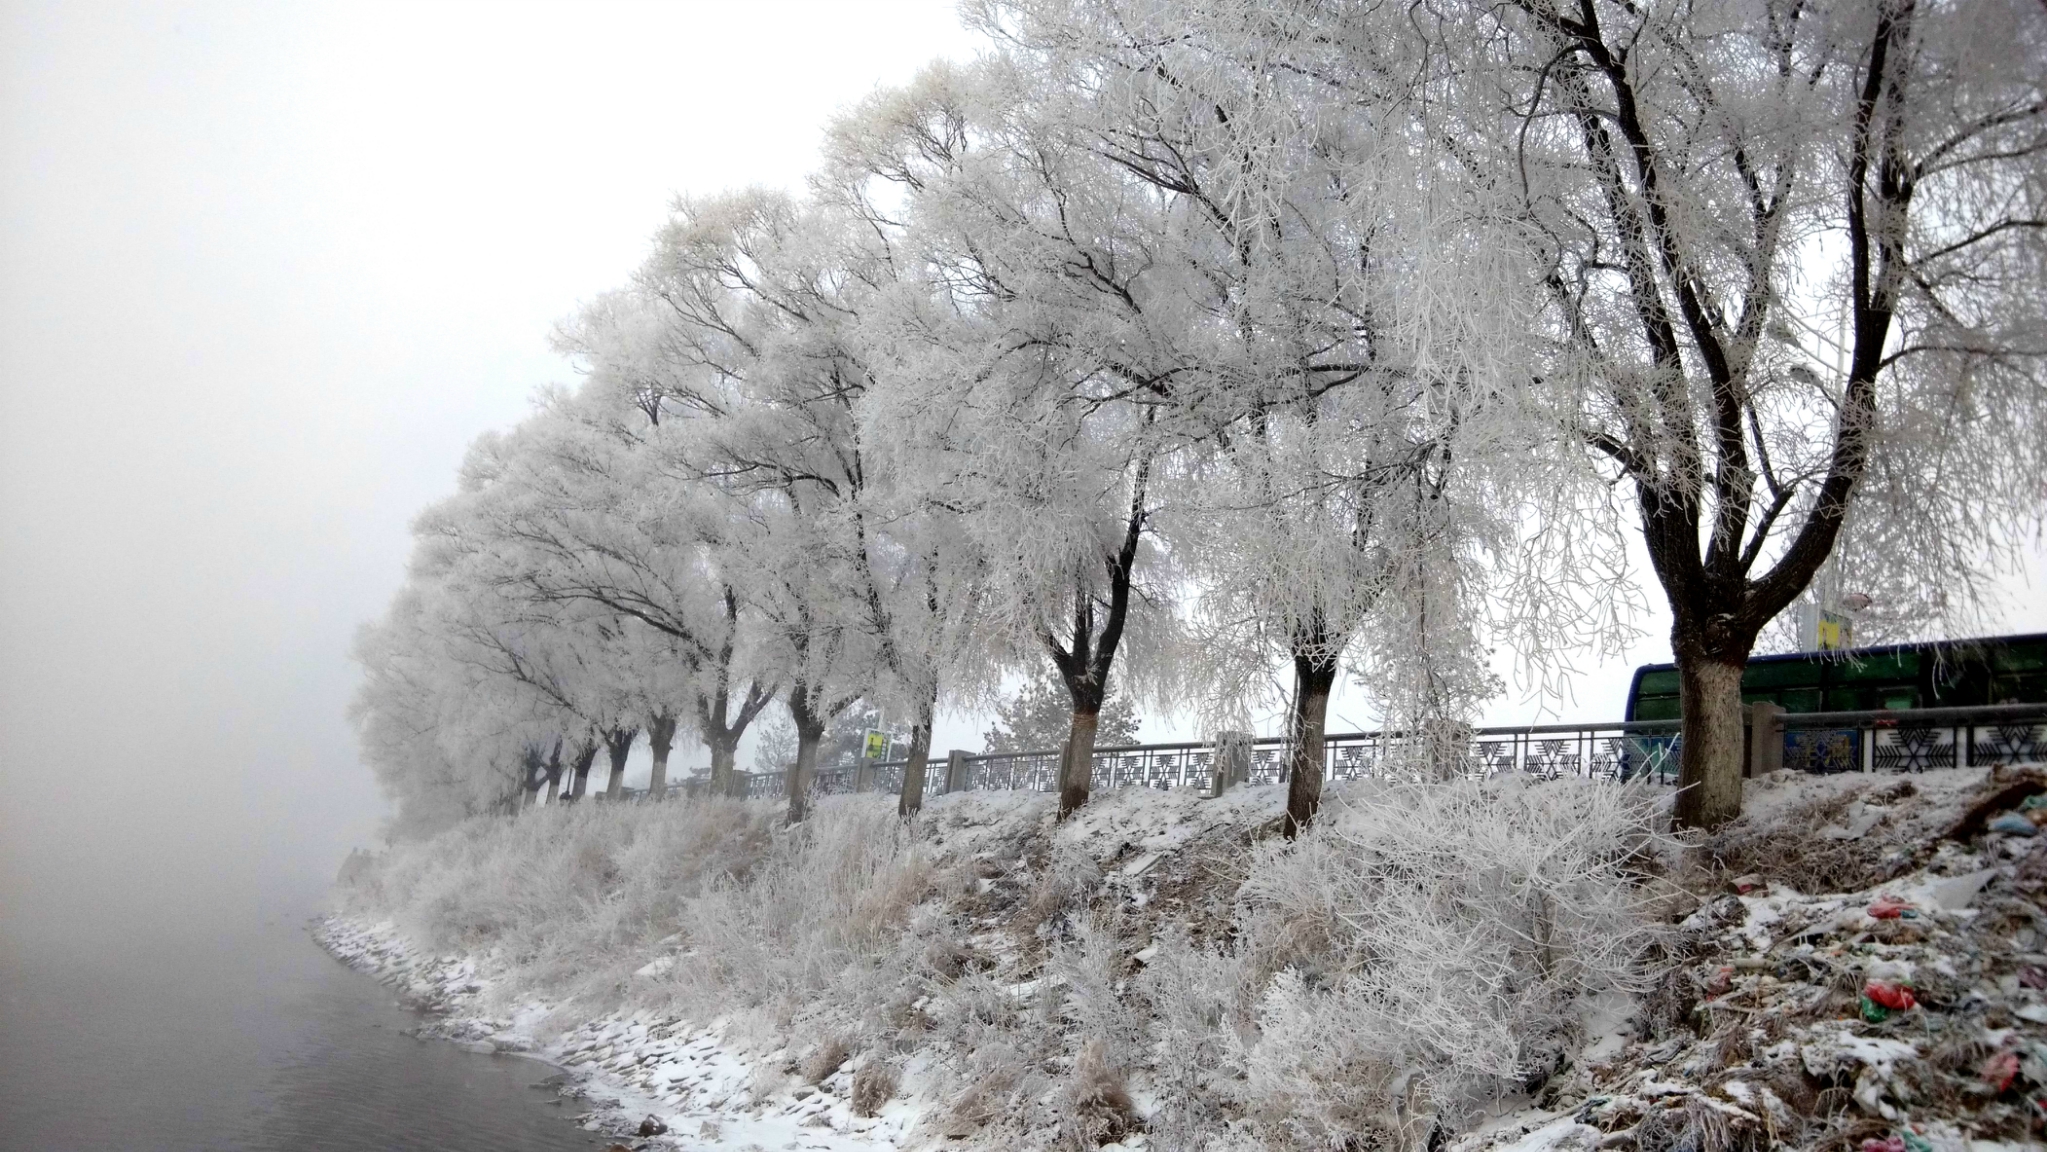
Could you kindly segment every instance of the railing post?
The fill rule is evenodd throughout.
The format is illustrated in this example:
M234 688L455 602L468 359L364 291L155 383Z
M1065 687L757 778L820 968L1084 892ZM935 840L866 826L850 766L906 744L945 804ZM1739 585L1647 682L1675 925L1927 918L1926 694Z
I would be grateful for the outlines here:
M1215 743L1212 764L1210 796L1219 796L1230 786L1248 781L1254 734L1241 732L1224 732L1218 734Z
M1745 765L1748 776L1762 776L1783 768L1784 752L1784 730L1782 722L1784 711L1780 706L1767 702L1757 702L1748 706L1748 752Z
M969 790L969 767L965 759L969 754L963 750L954 749L948 752L944 792L948 794Z
M872 761L864 757L856 761L854 772L854 792L863 793L872 790L873 784L873 774Z

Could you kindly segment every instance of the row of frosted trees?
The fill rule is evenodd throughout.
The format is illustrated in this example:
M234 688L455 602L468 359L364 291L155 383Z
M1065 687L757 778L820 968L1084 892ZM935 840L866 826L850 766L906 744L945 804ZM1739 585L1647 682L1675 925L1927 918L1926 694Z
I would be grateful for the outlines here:
M679 733L708 747L713 792L733 789L738 741L766 707L786 707L798 737L792 819L828 722L859 699L914 718L902 810L916 810L937 708L986 701L1007 677L1052 665L1072 701L1060 809L1085 803L1096 720L1109 690L1196 706L1212 727L1283 697L1294 737L1289 831L1315 815L1327 700L1343 670L1372 690L1389 725L1452 732L1495 687L1488 652L1503 644L1538 672L1626 635L1634 601L1630 534L1668 600L1685 695L1680 820L1711 826L1739 811L1740 669L1763 631L1831 559L1937 623L1967 620L1986 572L2047 506L2045 220L2047 14L2036 4L1700 0L1694 3L988 0L967 7L988 48L972 65L940 64L840 117L803 195L756 190L681 199L631 283L588 304L557 336L584 377L514 429L476 442L455 496L423 514L407 587L358 647L367 675L355 712L366 756L421 829L562 783L579 795L601 751L616 795L631 746L646 734L658 793Z

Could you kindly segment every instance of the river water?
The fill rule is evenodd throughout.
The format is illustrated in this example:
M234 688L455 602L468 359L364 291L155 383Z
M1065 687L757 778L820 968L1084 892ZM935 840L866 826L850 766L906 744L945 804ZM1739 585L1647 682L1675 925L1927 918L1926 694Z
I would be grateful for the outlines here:
M446 1042L418 1040L404 1033L419 1018L396 1005L393 992L334 961L311 941L300 908L267 916L200 911L136 930L0 934L0 1149L45 1152L120 1150L262 1150L546 1152L600 1148L607 1143L568 1120L578 1107L537 1086L553 1069L527 1057L478 1055Z

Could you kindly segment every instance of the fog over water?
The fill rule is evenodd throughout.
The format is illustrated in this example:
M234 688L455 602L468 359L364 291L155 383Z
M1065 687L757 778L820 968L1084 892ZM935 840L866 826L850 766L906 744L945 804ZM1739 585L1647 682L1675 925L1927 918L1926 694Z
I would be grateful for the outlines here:
M384 809L342 715L356 676L346 656L355 626L379 612L402 578L411 516L450 488L463 447L477 432L518 419L535 389L571 376L545 342L550 325L636 266L673 193L751 182L794 186L814 163L821 124L834 108L967 45L946 1L882 2L729 5L0 5L0 770L0 1147L24 1139L30 1065L120 1069L130 1097L90 1102L145 1117L149 1063L192 1043L187 1065L229 1064L238 1030L217 1020L237 981L251 1002L309 1011L296 931L350 846L373 842Z

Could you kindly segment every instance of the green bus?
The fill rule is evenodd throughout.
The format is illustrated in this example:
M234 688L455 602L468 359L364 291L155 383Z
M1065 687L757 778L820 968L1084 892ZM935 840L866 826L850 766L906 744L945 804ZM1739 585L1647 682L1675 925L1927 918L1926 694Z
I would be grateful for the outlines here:
M1741 681L1743 703L1769 702L1791 713L1893 710L2047 702L2047 633L1752 657L1748 662ZM1847 771L1862 764L1862 732L1848 729L1795 729L1786 731L1785 765L1815 771ZM1636 669L1624 714L1627 721L1666 721L1680 718L1679 676L1675 664L1652 664ZM1909 743L1918 736L1907 732L1903 745L1897 736L1873 749L1879 765L1932 766L1955 763L1953 749L1921 751ZM1645 756L1660 761L1670 754L1657 737L1641 741Z

